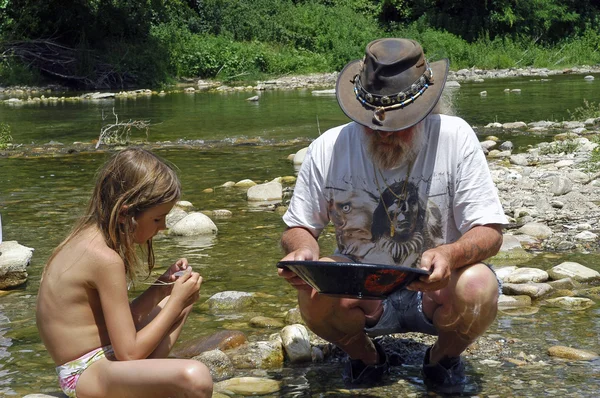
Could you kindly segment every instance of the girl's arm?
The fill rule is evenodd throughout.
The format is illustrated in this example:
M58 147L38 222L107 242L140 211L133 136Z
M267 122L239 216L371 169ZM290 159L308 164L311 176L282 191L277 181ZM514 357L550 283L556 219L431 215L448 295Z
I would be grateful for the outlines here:
M164 274L157 279L149 288L131 302L130 306L135 325L139 325L142 321L158 304L162 299L171 294L173 283L177 278L172 275L177 272L188 268L188 261L184 258L180 258L167 269Z
M155 316L151 322L142 329L137 331L133 319L128 298L124 265L117 253L111 251L102 253L96 262L99 268L93 283L99 294L103 314L111 343L117 360L131 360L147 358L155 349L177 320L184 308L196 301L201 280L199 274L195 273L182 275L173 285L171 295L164 308Z

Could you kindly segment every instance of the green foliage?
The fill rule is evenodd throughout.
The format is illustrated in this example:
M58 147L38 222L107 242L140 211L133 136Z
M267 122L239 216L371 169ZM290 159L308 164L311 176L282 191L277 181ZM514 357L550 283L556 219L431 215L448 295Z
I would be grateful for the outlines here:
M600 63L600 4L595 0L504 0L478 2L463 0L106 0L0 0L0 48L3 40L51 39L60 44L80 50L73 64L77 66L76 76L88 76L107 66L137 86L165 84L173 77L216 77L227 82L239 76L252 77L290 73L339 71L348 61L362 57L366 44L379 37L409 37L421 42L430 60L449 58L452 68L564 67ZM5 59L0 65L2 84L33 79L27 69Z
M28 67L17 60L9 57L0 60L0 82L4 85L10 86L17 85L38 85L42 83L43 79L38 72Z
M8 124L4 123L0 123L0 149L5 149L11 144L13 139L10 133L10 127Z
M293 72L304 73L326 70L328 66L325 57L310 52L282 46L271 46L255 41L243 43L232 41L226 38L207 35L194 35L174 24L162 24L152 29L152 36L170 50L167 58L171 60L170 68L178 77L195 76L228 80L238 75L251 76L258 76L266 74L275 75Z
M593 143L598 145L592 150L590 158L586 164L587 171L592 172L596 172L600 170L600 135L595 135L589 140Z
M565 154L569 154L574 153L577 149L579 145L575 140L570 139L566 139L561 141L555 141L545 144L547 145L540 146L540 154L543 155L556 154L554 155Z
M572 112L569 108L567 111L572 121L573 120L580 121L584 121L591 118L600 118L600 103L597 104L593 102L588 102L586 98L582 101L584 102L583 106L575 108Z

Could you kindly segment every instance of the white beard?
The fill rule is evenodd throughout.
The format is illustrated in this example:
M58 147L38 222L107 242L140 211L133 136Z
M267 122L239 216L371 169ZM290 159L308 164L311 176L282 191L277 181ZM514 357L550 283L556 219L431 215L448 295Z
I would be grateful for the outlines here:
M373 162L376 167L383 170L396 168L405 163L414 161L424 141L423 126L423 121L414 126L402 131L392 133L386 136L382 131L381 135L376 131L367 131L367 150L371 157Z

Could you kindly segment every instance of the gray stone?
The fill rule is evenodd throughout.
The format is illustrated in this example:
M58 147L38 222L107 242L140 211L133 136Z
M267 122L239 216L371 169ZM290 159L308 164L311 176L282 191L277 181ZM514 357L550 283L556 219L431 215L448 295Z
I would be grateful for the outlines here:
M218 230L217 227L209 217L199 212L194 212L189 214L180 220L168 230L169 235L180 236L209 235L216 234Z
M576 281L586 283L600 280L600 273L594 270L575 262L564 262L551 268L548 272L549 276L554 280L565 278L571 278Z
M594 352L577 349L571 347L563 346L553 346L548 348L548 353L550 356L557 357L574 360L593 360L598 358L600 356Z
M231 291L223 291L225 292L216 293L208 299L206 303L210 310L237 310L250 307L256 304L256 300L253 294L245 292Z
M5 241L0 244L0 289L4 289L18 286L26 282L28 275L25 268L29 265L34 249L20 244L16 241Z
M570 179L561 177L560 176L556 176L551 179L551 191L554 196L559 196L564 195L572 191L573 185Z
M543 270L535 268L524 267L517 269L503 279L507 283L518 283L539 282L543 282L548 281L549 277L547 272Z
M204 352L192 358L201 362L207 366L214 382L218 381L228 379L235 375L235 368L229 357L223 352L220 350L217 349Z
M524 225L517 230L518 233L526 234L527 235L532 236L539 239L545 239L553 235L552 229L547 226L546 225L534 222L531 222Z
M290 325L283 328L280 333L284 350L291 363L309 362L312 360L311 353L311 346L308 332L305 326L300 324L293 324L295 325Z
M532 302L531 297L525 295L517 296L508 296L503 294L498 297L498 307L503 309L508 308L526 307L530 307Z
M282 184L278 182L268 182L270 183L261 184L250 187L247 193L247 197L248 201L269 201L280 200L282 199L283 191Z
M587 298L577 297L558 297L554 298L545 300L546 303L551 306L558 307L570 310L584 310L593 306L595 301Z
M535 283L532 282L528 283L521 283L517 284L511 283L504 283L502 287L503 293L507 295L527 295L533 299L537 299L541 297L545 296L551 293L553 289L549 284L545 283Z
M295 165L299 165L303 163L305 157L308 150L308 147L305 147L296 152L295 156L294 154L293 163Z
M244 179L235 183L235 186L237 187L248 188L257 185L255 182L249 179Z
M282 382L270 379L254 377L240 377L238 378L234 378L216 383L214 386L216 392L230 393L226 395L238 394L244 396L257 396L275 393L281 389Z
M284 357L282 344L277 341L260 341L256 342L252 342L248 344L227 352L235 367L239 369L272 369L281 368L283 365Z

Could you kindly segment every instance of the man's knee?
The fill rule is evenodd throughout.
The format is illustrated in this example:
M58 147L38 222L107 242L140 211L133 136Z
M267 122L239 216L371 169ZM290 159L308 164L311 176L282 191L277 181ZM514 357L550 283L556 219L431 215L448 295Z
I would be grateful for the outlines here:
M309 327L314 324L322 324L332 317L335 313L339 311L339 299L327 297L318 294L313 290L312 292L308 291L300 291L298 298L299 308L303 319Z
M492 270L486 265L482 263L479 263L460 270L455 283L453 295L456 300L466 305L487 306L496 306L499 294L498 287L498 281L496 276Z

